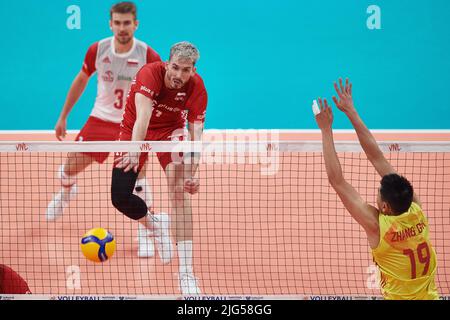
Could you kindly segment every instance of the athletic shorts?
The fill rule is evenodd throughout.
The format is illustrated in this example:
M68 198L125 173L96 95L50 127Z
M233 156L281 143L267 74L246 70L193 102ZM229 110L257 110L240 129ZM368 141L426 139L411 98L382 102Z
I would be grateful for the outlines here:
M115 123L107 121L102 120L96 117L90 116L85 124L77 136L75 141L113 141L118 140L120 129L120 123ZM93 158L97 163L103 163L108 157L110 153L104 152L100 153L96 153L82 152L85 154Z
M144 141L181 141L186 140L187 134L184 128L160 128L162 129L150 130L147 134ZM180 164L183 163L183 153L181 152L171 153L173 152L157 152L156 154L160 164L164 171L169 163L176 163ZM127 131L121 131L119 135L119 141L131 141L132 133ZM139 165L138 170L140 171L145 163L148 157L148 153L142 152L139 159ZM123 155L120 153L115 153L115 159Z

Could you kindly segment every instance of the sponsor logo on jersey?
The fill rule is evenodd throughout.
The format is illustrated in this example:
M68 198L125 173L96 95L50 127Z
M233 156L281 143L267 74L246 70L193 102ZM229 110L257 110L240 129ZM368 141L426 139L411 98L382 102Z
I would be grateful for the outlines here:
M180 112L181 110L180 108L176 107L172 107L165 104L161 104L157 105L157 108L161 108L168 111L173 112Z
M145 86L143 85L142 84L139 90L142 91L149 93L153 98L154 95L154 91L153 91Z
M184 92L181 92L177 93L177 94L175 98L175 101L183 101L185 99L186 93Z
M118 75L118 80L120 81L124 80L125 81L131 81L134 79L130 76L120 75Z
M106 56L102 61L102 63L108 64L112 63L111 62L108 56Z
M111 71L106 71L104 75L102 77L103 81L108 82L113 82L114 80L113 72Z
M128 59L127 62L127 66L132 67L137 67L139 65L139 61L136 59Z

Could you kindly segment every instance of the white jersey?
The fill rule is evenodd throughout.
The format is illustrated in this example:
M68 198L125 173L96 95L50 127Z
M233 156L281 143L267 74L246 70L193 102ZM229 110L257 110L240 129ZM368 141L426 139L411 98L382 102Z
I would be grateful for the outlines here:
M115 50L114 41L114 37L109 37L93 44L87 51L83 67L83 71L89 76L96 71L98 75L97 86L97 95L91 115L102 120L120 124L122 120L126 99L131 83L138 70L145 64L161 60L158 54L146 44L138 39L134 38L131 50L125 53L118 54Z

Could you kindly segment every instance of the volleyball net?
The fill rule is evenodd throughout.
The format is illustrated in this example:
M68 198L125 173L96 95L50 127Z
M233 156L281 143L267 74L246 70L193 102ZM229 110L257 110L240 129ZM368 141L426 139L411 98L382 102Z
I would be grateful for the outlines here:
M111 177L114 152L149 152L146 175L152 190L154 211L172 213L166 177L154 152L201 152L199 169L200 193L191 196L193 219L193 264L202 294L211 296L298 297L342 296L355 297L380 296L378 278L365 233L345 209L327 180L320 141L238 141L194 143L188 142L32 142L2 141L0 147L0 262L16 270L27 282L32 293L38 295L89 295L167 297L180 296L177 255L169 265L163 265L156 254L153 258L138 258L138 223L118 212L111 203ZM436 282L441 295L450 295L450 142L406 142L399 144L381 142L380 147L397 171L411 181L423 204L423 209L429 220L431 240L437 253L438 263ZM45 213L52 198L61 188L61 182L56 176L57 169L65 162L68 152L111 152L105 163L92 165L77 176L78 193L60 217L54 221L47 221ZM375 204L380 179L356 141L337 141L336 146L345 177L370 204ZM80 249L80 241L86 230L100 227L112 232L116 241L116 253L104 263L94 263L85 258Z

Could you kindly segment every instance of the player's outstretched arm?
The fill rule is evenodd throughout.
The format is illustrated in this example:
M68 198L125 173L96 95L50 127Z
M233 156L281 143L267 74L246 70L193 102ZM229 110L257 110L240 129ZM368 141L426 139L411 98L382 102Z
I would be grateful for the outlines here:
M200 162L201 153L194 152L186 156L190 157L188 162L189 164L186 168L188 176L185 181L184 190L190 194L194 194L198 193L200 186L199 180L195 178L196 173ZM201 141L203 133L204 127L204 123L199 121L197 122L188 122L188 129L191 142L192 141Z
M192 141L201 141L202 139L204 127L204 123L199 121L197 122L188 122L188 129L191 142ZM196 152L193 156L193 160L192 165L193 163L192 172L192 176L194 176L198 167L199 162L200 158L200 154Z
M395 169L384 156L374 137L360 117L354 106L352 95L352 85L347 78L344 85L341 78L339 80L339 86L335 81L334 85L338 98L333 96L333 100L338 108L340 110L346 114L355 129L360 143L367 157L381 177L388 174L397 173ZM420 200L416 194L414 194L413 202L420 204Z
M323 153L328 180L333 188L337 193L346 208L352 216L365 230L369 240L371 247L377 247L379 240L379 234L378 213L377 209L367 204L358 193L344 178L340 162L337 156L333 138L332 126L333 118L332 110L328 105L326 100L322 101L319 97L320 112L316 116L316 120L322 133Z
M55 126L55 134L58 140L62 140L66 135L66 128L67 118L69 114L73 107L80 97L86 87L89 80L89 77L82 69L75 78L70 88L60 115Z
M374 137L368 129L360 117L354 106L352 95L352 85L347 78L344 86L341 77L339 80L339 86L335 81L334 85L338 98L333 96L334 101L339 110L343 111L349 119L354 127L361 145L369 160L381 176L392 173L396 173L395 169L392 166L385 158Z
M132 141L142 141L145 139L149 123L153 110L154 103L151 99L147 97L140 93L136 93L135 97L136 115L136 120L133 128L132 135ZM129 152L120 157L116 158L115 162L117 168L124 169L124 173L132 170L136 172L139 166L139 152Z
M142 141L145 139L150 120L153 110L154 103L151 99L140 93L136 93L135 97L136 115L136 119L132 134L132 141Z

